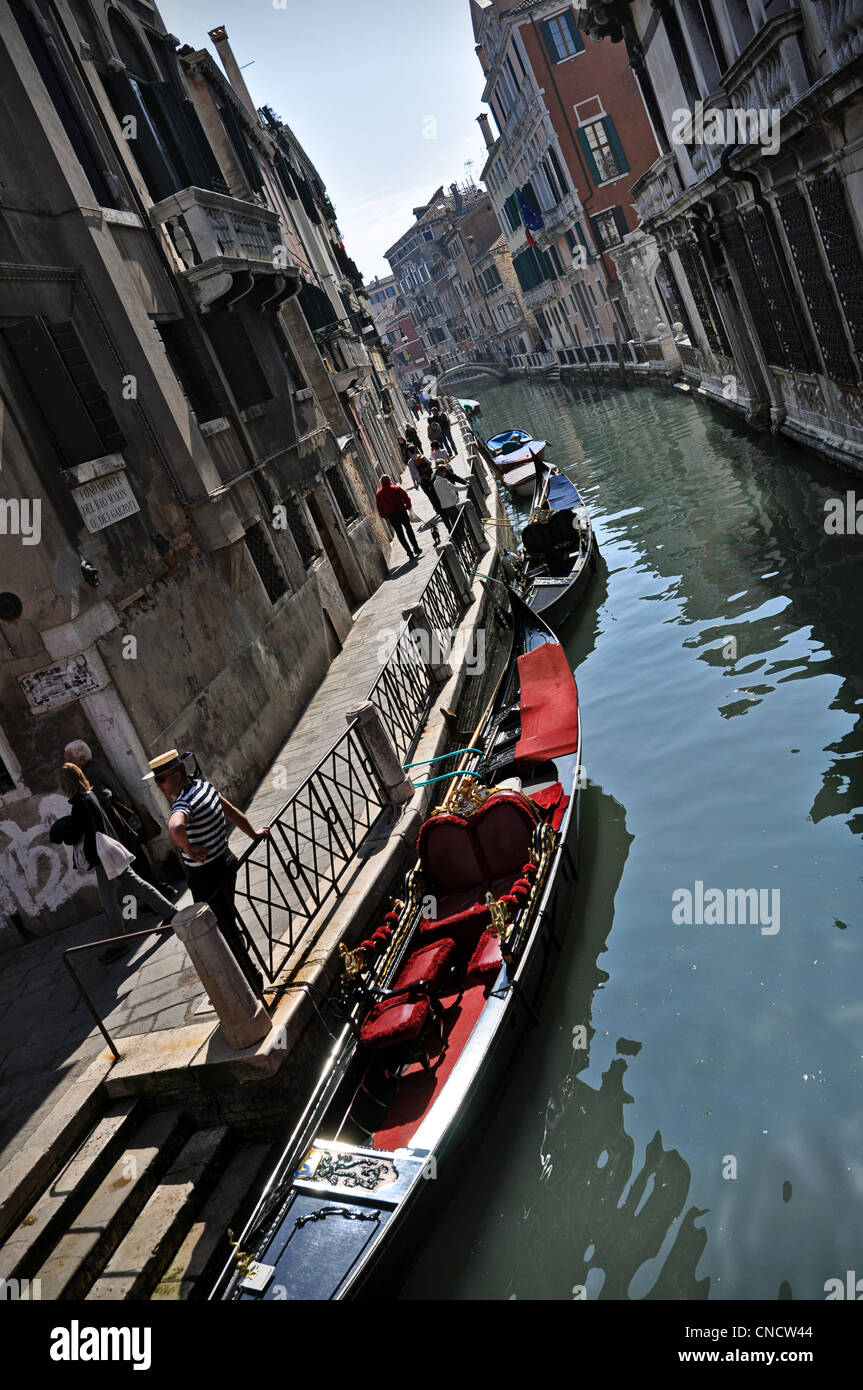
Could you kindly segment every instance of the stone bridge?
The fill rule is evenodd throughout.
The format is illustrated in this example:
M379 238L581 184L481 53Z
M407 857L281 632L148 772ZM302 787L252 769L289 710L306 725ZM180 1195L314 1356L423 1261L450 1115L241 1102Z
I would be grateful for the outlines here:
M461 363L448 369L437 378L438 386L450 384L460 380L482 375L490 375L502 380L509 375L509 368L504 364L488 362L478 362L470 361Z

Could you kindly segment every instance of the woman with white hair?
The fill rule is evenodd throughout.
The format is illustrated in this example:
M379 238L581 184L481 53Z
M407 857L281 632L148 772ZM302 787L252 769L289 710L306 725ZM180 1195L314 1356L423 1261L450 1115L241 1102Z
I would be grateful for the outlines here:
M121 898L130 897L149 904L155 913L169 923L176 913L175 906L154 887L141 878L129 867L115 877L109 878L97 851L96 836L99 832L114 840L114 831L89 781L77 764L68 761L59 772L59 788L69 799L71 810L68 827L64 828L63 843L81 845L81 855L86 866L95 872L102 908L108 920L112 937L124 935L135 926L122 913ZM130 943L118 942L100 955L100 960L107 964L125 953Z
M164 890L169 886L160 881L147 858L140 836L141 822L134 809L128 806L128 793L124 792L114 775L104 765L94 759L91 748L85 741L78 739L67 744L64 751L66 763L74 765L82 771L113 828L109 831L113 837L118 839L136 856L132 868L137 874L155 887Z

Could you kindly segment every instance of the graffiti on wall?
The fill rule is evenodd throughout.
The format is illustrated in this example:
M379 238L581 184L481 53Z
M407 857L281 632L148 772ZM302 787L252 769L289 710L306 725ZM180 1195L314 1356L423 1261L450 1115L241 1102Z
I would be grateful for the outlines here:
M11 820L0 821L0 914L7 915L17 911L36 918L41 912L55 910L92 879L90 874L81 874L73 868L71 847L52 844L48 838L48 831L55 820L69 813L69 802L58 792L41 798L38 805L38 820L33 826L23 827Z

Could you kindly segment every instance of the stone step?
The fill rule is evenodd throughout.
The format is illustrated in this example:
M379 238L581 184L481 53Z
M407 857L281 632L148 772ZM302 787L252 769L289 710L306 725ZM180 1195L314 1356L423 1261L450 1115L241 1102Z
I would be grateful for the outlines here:
M51 1252L63 1231L73 1221L117 1157L121 1145L127 1141L136 1124L140 1122L140 1104L134 1097L113 1102L67 1164L52 1181L0 1249L0 1278L30 1277Z
M154 1114L145 1120L122 1155L118 1158L37 1273L43 1299L73 1299L82 1298L146 1203L156 1183L169 1166L190 1134L192 1123L185 1115L173 1112Z
M87 1299L113 1301L145 1297L164 1271L188 1231L196 1213L223 1164L230 1134L228 1127L199 1130L190 1138L168 1171L157 1185L137 1218L86 1295Z
M105 1097L101 1083L107 1068L106 1063L99 1058L74 1084L68 1087L46 1117L0 1174L0 1242L16 1227L40 1193L65 1164L92 1127L104 1105Z
M155 1300L182 1301L206 1296L219 1269L229 1255L228 1228L238 1232L250 1214L259 1193L259 1185L271 1162L271 1145L259 1144L242 1148L234 1155L151 1296Z

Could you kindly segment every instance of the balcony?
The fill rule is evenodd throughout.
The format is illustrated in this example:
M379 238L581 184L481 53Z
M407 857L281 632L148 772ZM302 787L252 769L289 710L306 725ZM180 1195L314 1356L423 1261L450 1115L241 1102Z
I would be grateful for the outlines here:
M192 187L184 189L154 205L149 214L154 226L163 226L185 267L183 277L194 294L199 310L206 310L225 296L230 304L255 289L259 307L276 303L297 293L300 286L300 275L281 237L279 217L274 211L232 197Z
M545 227L536 234L536 239L539 244L544 244L545 240L550 240L558 231L566 229L580 214L582 210L578 197L573 191L566 194L560 203L548 210L541 210Z
M863 52L863 0L819 0L815 7L820 15L821 23L827 37L832 58L831 66L834 71L848 63Z
M723 77L722 84L731 106L741 111L787 111L809 90L810 84L801 43L803 20L799 10L795 9L780 14L767 22ZM834 9L846 15L852 7L861 10L859 0L843 0Z
M529 290L525 291L523 295L524 301L527 306L533 308L549 302L557 297L557 289L554 281L545 281Z
M676 159L673 152L660 157L632 186L631 194L640 217L645 224L667 212L682 195L683 190Z

